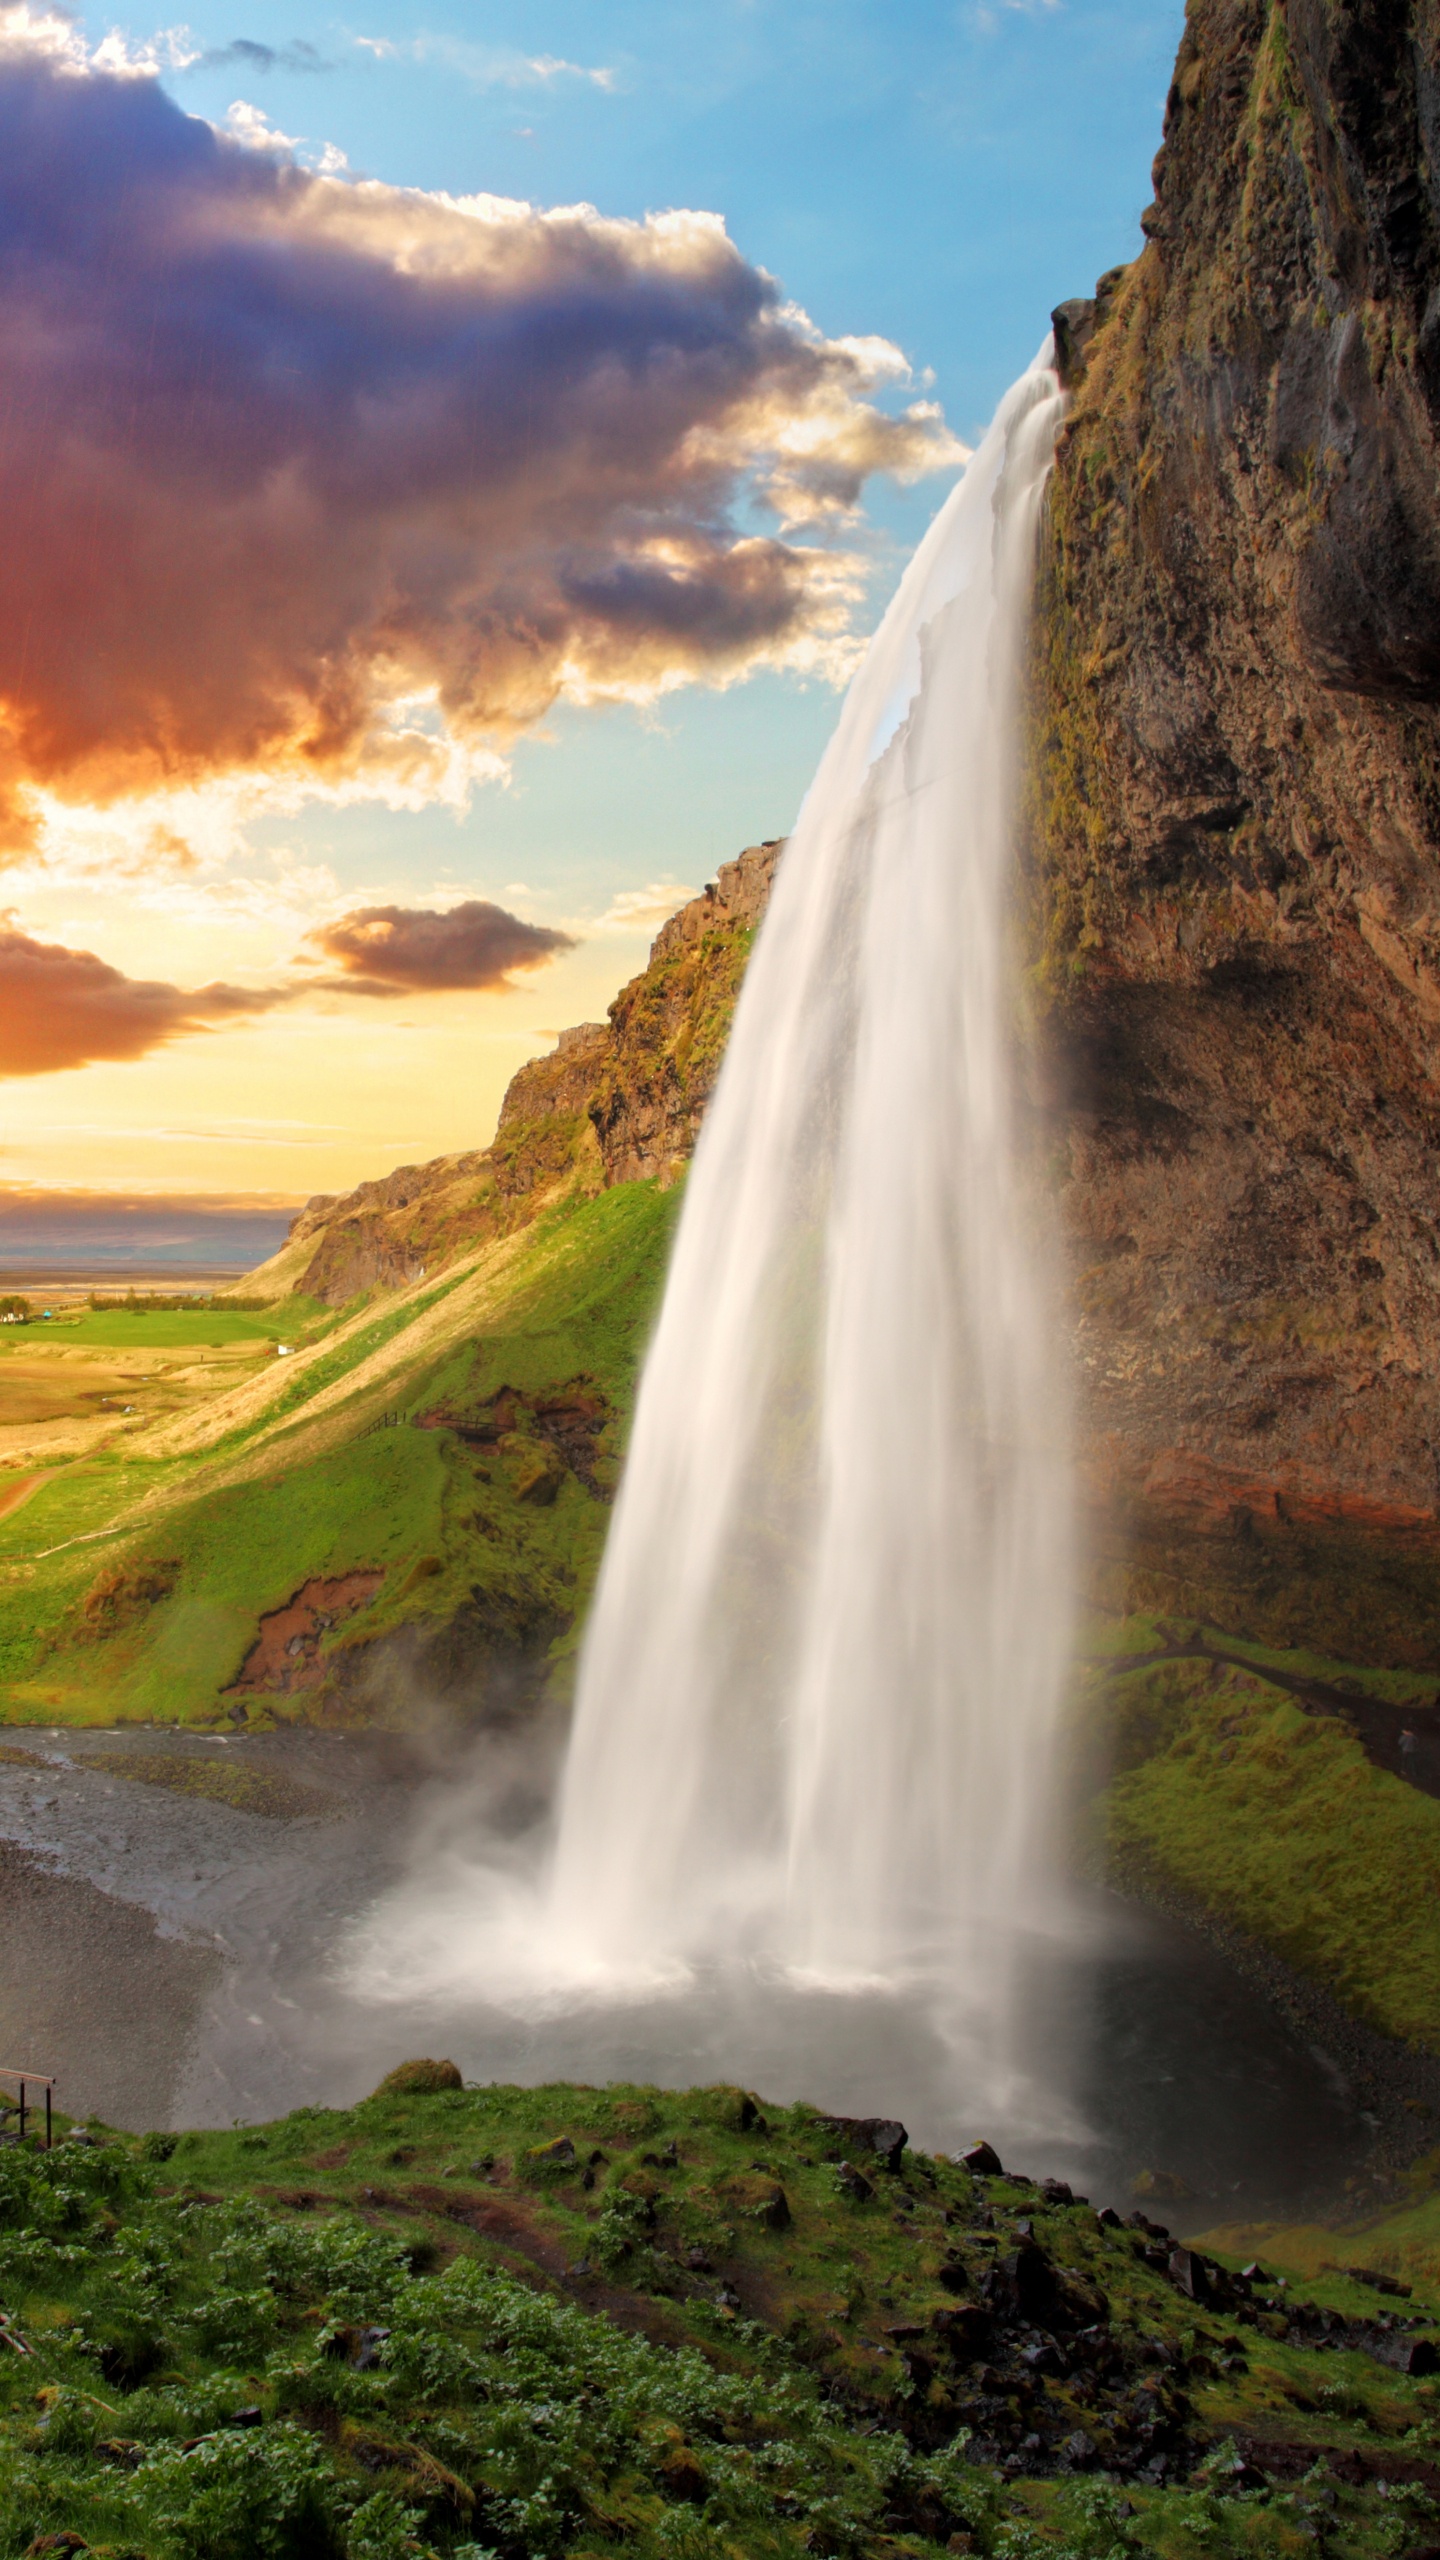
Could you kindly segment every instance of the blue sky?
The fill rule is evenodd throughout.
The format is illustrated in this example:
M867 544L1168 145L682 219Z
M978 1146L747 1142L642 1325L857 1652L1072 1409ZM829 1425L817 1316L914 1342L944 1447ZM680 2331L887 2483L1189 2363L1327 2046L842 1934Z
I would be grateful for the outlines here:
M80 731L37 834L0 836L0 987L45 1015L40 1047L0 1062L0 1187L298 1198L487 1139L508 1077L567 1022L594 1017L638 966L664 909L747 843L788 830L838 708L835 688L787 642L744 681L705 682L766 658L766 632L724 657L744 543L762 524L790 394L834 457L856 424L901 475L869 477L858 515L826 499L798 516L797 631L822 631L826 558L859 558L851 627L870 628L957 467L937 418L907 429L912 403L931 402L967 444L1044 338L1050 309L1135 252L1182 13L1172 0L827 0L506 0L489 11L441 0L363 0L342 18L293 0L196 0L182 25L89 15L0 60L0 105L34 141L36 97L70 120L71 175L41 146L28 180L0 170L0 350L18 394L17 490L50 469L53 414L72 422L31 574L37 595L70 541L95 606L39 601L64 723L115 693L115 740ZM452 436L413 447L449 514L445 610L416 644L421 687L523 585L504 643L554 598L557 559L604 608L675 540L709 551L711 628L686 638L656 698L583 709L574 684L502 742L508 775L448 789L297 788L295 751L270 769L211 739L202 788L166 801L146 775L123 679L150 646L177 733L200 716L182 637L192 624L219 739L229 603L197 569L179 606L189 548L217 540L215 505L162 536L165 493L243 473L246 331L252 332L256 434L290 455L332 549L297 553L276 651L314 712L323 650L303 624L310 582L372 568L393 535L394 454L352 521L352 480L371 466L361 434L329 473L328 426L407 386L444 290L379 283L374 337L351 410L305 405L306 327L334 331L340 381L354 337L370 179L386 258L406 259L407 191L596 207L599 219L544 233L524 359L505 394L506 346L482 333L478 400L493 394L475 489L455 490L454 428L472 379L431 328L422 389ZM615 513L612 449L561 536L546 530L544 471L523 472L529 401L545 438L566 425L568 346L605 334L632 390L660 355L688 360L718 314L710 355L751 365L766 421L739 427L728 376L724 497L686 477L696 400L656 456L670 511L643 562L644 475ZM547 931L552 956L514 979L397 983L388 1006L318 972L324 935L365 906L439 912L487 900ZM272 269L244 225L288 156L337 180L324 210L266 216L288 234ZM185 132L212 154L195 183L214 197L163 273L153 261ZM510 217L428 212L440 261L493 256ZM38 288L85 318L54 381L24 371L49 340L26 300ZM145 164L153 213L105 198L86 133ZM270 607L235 569L235 685L252 681ZM847 340L893 341L912 375L843 382ZM738 256L708 252L705 229L634 230L674 208L722 218ZM328 242L348 233L348 301L326 302ZM30 599L12 555L2 627L18 631ZM218 307L232 268L209 253L216 223L233 227L234 310ZM767 274L815 327L758 311ZM472 522L492 586L461 595ZM499 451L526 525L509 550ZM132 77L148 58L188 129ZM217 410L209 346L224 341L232 385ZM907 432L942 466L904 480ZM107 535L97 496L102 487L134 504ZM378 662L373 628L354 643L362 687ZM108 284L112 218L131 299ZM637 658L613 688L643 696L650 676ZM256 544L274 535L256 463ZM152 418L116 442L115 420Z
M1050 308L1135 252L1182 15L1172 0L1058 0L1058 5L934 5L932 0L694 0L694 5L558 0L485 9L426 1L332 15L293 7L191 7L186 20L205 47L221 52L238 36L273 48L280 60L263 74L241 59L168 78L178 102L219 122L240 98L310 145L337 144L357 172L428 189L523 196L548 205L582 199L619 216L679 205L718 211L745 256L772 272L826 333L882 334L901 346L969 443L1045 334ZM692 689L651 712L559 710L517 754L513 789L480 794L460 831L384 811L311 815L304 830L359 882L446 869L502 887L516 877L570 903L596 888L667 875L695 884L744 843L789 827L835 713L831 687L763 674L721 694ZM929 479L910 491L871 485L876 610L949 482ZM284 67L298 39L334 68L316 74ZM557 61L577 66L545 75L527 66Z

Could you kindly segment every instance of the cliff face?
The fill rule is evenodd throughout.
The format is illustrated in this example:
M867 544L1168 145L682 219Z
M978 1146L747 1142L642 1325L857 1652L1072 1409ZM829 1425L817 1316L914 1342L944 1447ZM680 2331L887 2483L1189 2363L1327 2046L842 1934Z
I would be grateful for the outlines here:
M1250 1595L1230 1610L1269 1627L1259 1584L1335 1582L1338 1536L1362 1584L1400 1574L1385 1643L1440 1660L1440 1617L1431 1600L1440 1455L1440 17L1434 0L1191 0L1139 259L1056 319L1075 398L1053 481L1042 569L1034 702L1033 920L1064 1121L1088 1449L1111 1510L1104 1552L1130 1551L1133 1596L1194 1604L1225 1582Z
M556 1050L526 1064L510 1082L491 1147L400 1169L345 1196L312 1198L296 1221L281 1255L245 1282L246 1292L299 1290L332 1306L343 1306L368 1289L400 1289L477 1244L523 1224L563 1190L596 1191L639 1178L670 1184L688 1159L718 1070L754 927L764 910L783 843L775 839L745 851L661 928L645 970L619 993L604 1024L584 1024L561 1034Z

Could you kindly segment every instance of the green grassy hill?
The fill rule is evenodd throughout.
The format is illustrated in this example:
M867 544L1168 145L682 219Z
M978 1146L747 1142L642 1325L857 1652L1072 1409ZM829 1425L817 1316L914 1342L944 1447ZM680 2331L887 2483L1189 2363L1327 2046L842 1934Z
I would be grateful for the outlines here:
M902 2131L764 2105L737 2089L462 2087L452 2066L410 2065L359 2106L226 2133L85 2138L0 2153L0 2554L101 2552L114 2560L549 2560L629 2553L637 2560L926 2560L945 2552L998 2560L1389 2560L1434 2542L1439 2521L1435 2257L1408 2235L1405 2280L1385 2275L1386 2233L1328 2236L1353 2270L1312 2262L1302 2286L1274 2281L1308 2237L1272 2233L1266 2270L1238 2275L1235 2251L1175 2252L1157 2224L1104 2218L1066 2189L903 2149Z
M0 1695L9 1722L199 1721L403 1714L404 1681L387 1691L380 1645L402 1632L460 1702L483 1710L489 1678L563 1658L599 1553L640 1354L658 1292L677 1194L642 1183L556 1201L518 1233L461 1256L437 1278L333 1316L292 1302L283 1320L296 1348L177 1418L163 1418L48 1480L0 1523ZM335 1594L312 1658L276 1669L273 1684L231 1695L269 1614L283 1610L307 1584L369 1577L364 1594ZM206 1325L211 1318L87 1318L87 1324Z
M598 1563L646 1334L657 1304L682 1171L720 1060L756 917L763 909L780 847L753 848L662 930L646 971L618 997L608 1025L584 1026L515 1077L489 1150L401 1171L344 1199L313 1201L279 1256L206 1310L94 1310L8 1340L0 1351L0 1718L11 1723L399 1721L432 1708L481 1715L565 1686L582 1611Z

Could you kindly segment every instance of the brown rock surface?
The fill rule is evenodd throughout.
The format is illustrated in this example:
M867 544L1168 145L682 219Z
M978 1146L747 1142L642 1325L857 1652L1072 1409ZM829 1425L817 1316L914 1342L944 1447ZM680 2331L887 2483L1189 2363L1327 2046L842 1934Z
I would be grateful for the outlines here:
M639 1179L673 1182L691 1152L718 1068L754 927L764 910L783 843L777 839L746 850L661 928L645 971L620 991L604 1024L584 1024L561 1033L555 1050L522 1066L507 1090L494 1140L488 1149L404 1167L345 1196L316 1196L296 1219L282 1257L283 1282L336 1307L371 1289L404 1288L490 1236L508 1233L561 1191ZM297 1267L293 1249L314 1240L309 1262Z
M1412 1539L1440 1500L1440 61L1436 0L1191 0L1139 260L1102 281L1093 310L1067 305L1060 334L1075 396L1053 483L1042 568L1035 693L1034 926L1063 1096L1087 1438L1098 1479L1123 1498L1138 1543L1198 1521L1194 1487L1243 1479L1255 1496L1229 1513L1318 1534L1353 1528ZM1197 1561L1191 1587L1173 1551L1140 1596L1202 1602L1230 1568Z

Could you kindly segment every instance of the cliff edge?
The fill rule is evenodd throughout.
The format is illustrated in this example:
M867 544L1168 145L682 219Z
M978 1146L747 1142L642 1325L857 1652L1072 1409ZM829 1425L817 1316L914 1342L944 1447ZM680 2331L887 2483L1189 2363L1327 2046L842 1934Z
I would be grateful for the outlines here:
M1169 98L1142 255L1057 314L1057 344L1074 396L1052 486L1041 575L1034 696L1032 925L1062 1103L1087 1446L1107 1525L1097 1534L1133 1600L1196 1608L1273 1637L1314 1639L1440 1663L1440 442L1440 11L1431 0L1192 0Z
M654 942L646 969L622 989L602 1022L563 1031L554 1050L522 1066L507 1089L494 1140L488 1148L405 1167L342 1196L316 1196L299 1215L281 1252L243 1283L247 1296L303 1294L332 1307L345 1306L368 1290L402 1290L488 1239L509 1234L562 1194L642 1179L672 1184L689 1158L719 1067L754 929L764 911L784 840L748 847L666 923Z

